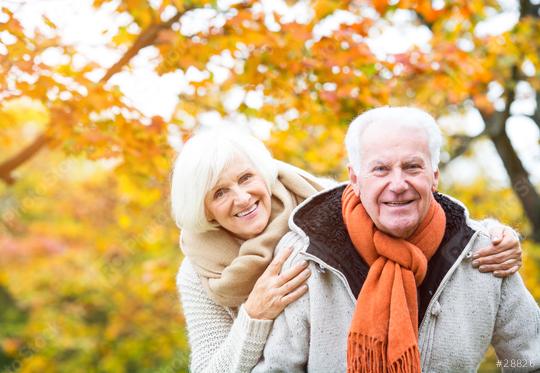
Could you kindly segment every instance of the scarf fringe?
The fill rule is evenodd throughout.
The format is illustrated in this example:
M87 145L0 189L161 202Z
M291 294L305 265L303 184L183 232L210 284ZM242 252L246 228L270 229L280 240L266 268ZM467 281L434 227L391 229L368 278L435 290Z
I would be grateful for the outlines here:
M376 338L356 333L350 333L348 338L347 361L348 359L347 370L348 373L421 373L421 367L419 366L420 358L418 346L414 345L410 347L397 359L388 365L387 358L387 347L386 343Z
M376 338L356 333L351 332L348 338L347 361L348 359L347 370L348 373L387 373L386 358L386 354L387 348L386 343Z

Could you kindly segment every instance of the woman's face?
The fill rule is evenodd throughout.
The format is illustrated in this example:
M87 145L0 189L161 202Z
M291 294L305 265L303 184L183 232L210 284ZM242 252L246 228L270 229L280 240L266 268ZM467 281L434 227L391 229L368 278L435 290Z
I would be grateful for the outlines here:
M215 186L205 195L205 210L208 220L214 220L222 227L241 239L248 239L259 235L267 226L270 218L271 208L271 197L264 180L249 160L242 156L236 156L223 170Z

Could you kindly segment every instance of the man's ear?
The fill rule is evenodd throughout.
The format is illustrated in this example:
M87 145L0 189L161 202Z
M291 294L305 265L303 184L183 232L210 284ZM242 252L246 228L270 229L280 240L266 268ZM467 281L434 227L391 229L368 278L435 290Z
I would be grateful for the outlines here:
M356 196L360 198L360 189L358 183L358 176L355 172L351 164L348 164L347 167L348 169L350 182L352 186L353 190L356 195Z
M434 179L432 187L432 192L434 192L436 191L438 187L439 177L439 170L437 169L434 173Z

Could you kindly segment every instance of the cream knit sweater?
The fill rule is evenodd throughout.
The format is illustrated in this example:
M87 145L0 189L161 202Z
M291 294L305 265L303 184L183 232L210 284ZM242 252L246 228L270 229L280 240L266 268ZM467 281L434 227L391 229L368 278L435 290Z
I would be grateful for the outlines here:
M188 258L184 258L177 277L177 284L185 317L191 351L190 369L193 373L209 372L215 373L224 372L250 372L260 358L273 323L271 320L261 320L251 319L242 306L238 309L222 307L209 298L203 289L202 283Z

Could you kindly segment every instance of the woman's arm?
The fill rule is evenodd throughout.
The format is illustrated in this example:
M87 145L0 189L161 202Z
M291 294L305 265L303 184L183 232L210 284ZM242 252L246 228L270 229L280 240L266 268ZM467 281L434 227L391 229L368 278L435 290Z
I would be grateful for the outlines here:
M522 264L522 252L517 233L508 226L504 226L496 220L492 219L486 219L480 222L489 233L492 245L481 249L476 252L473 258L473 266L483 272L493 272L494 276L499 277L506 277L518 271Z
M184 259L177 278L178 287L185 317L191 351L191 360L190 367L192 372L196 373L211 372L215 373L224 372L250 372L261 356L266 341L272 325L272 321L251 319L241 306L237 317L235 320L227 309L214 303L205 292L199 278L188 259Z
M191 368L193 372L249 372L260 357L274 319L281 313L286 306L295 301L307 292L306 282L310 275L306 262L300 263L287 270L280 273L283 265L292 252L291 248L287 248L277 255L257 281L247 300L240 308L236 319L230 314L229 310L215 303L204 290L198 276L187 258L183 262L178 275L178 286L186 320L189 340L192 349Z
M474 256L473 267L477 268L482 272L492 272L497 277L503 278L509 276L518 271L522 264L522 252L518 235L512 228L503 225L498 221L494 219L486 219L479 221L471 219L467 207L459 200L449 195L445 195L463 208L469 225L475 227L479 230L483 230L489 234L491 239L491 246L485 247L477 251Z

